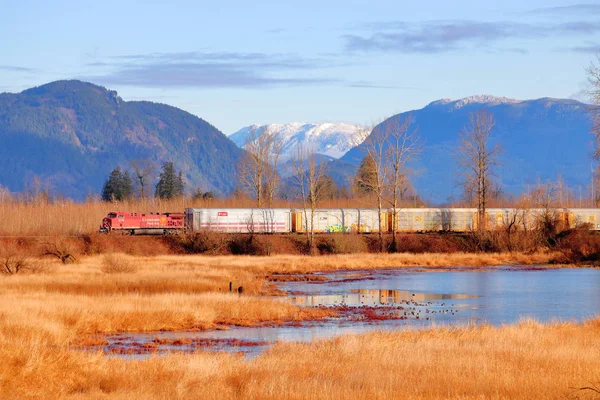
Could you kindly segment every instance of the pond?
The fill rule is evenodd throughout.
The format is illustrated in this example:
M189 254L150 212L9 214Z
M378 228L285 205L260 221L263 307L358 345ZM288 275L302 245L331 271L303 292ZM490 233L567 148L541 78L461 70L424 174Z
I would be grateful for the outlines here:
M532 267L492 267L494 268L396 269L351 271L317 274L325 276L327 280L282 283L278 286L289 295L279 299L308 307L332 307L341 316L323 321L312 321L281 326L255 327L232 327L227 330L196 332L165 332L113 335L107 337L109 344L103 349L108 353L125 356L176 351L192 351L199 349L240 352L252 355L258 354L275 341L300 341L305 342L352 333L362 333L377 330L414 329L443 325L488 324L497 325L513 323L525 318L532 318L539 321L580 321L600 315L600 270L587 268L557 269Z

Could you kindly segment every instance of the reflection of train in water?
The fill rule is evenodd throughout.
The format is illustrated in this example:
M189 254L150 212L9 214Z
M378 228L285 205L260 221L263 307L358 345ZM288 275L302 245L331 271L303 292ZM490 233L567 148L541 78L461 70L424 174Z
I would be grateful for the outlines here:
M379 218L377 209L317 209L312 219L310 210L287 208L260 209L256 208L187 208L184 213L145 214L139 213L113 212L103 219L100 230L104 232L119 230L134 234L165 233L185 229L192 231L208 231L230 233L280 233L305 232L313 224L315 232L323 233L346 232L369 233L379 231ZM392 210L383 210L381 217L381 231L390 232L395 228L399 232L435 232L440 231L467 232L477 229L477 210L473 208L406 208L397 210L395 217ZM515 230L532 229L543 219L551 218L566 228L571 228L584 225L590 229L600 230L600 209L533 209L491 208L486 210L485 225L488 230L500 229L510 226Z

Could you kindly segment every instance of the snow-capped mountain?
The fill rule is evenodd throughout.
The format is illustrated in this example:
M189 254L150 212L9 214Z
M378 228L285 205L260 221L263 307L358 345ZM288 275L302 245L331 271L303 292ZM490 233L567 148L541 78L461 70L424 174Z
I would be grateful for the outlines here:
M291 158L299 144L312 149L317 153L334 158L339 158L352 148L360 144L360 126L346 123L322 123L318 124L304 123L290 123L286 124L253 125L247 126L228 136L239 147L243 147L247 141L249 136L253 130L260 134L267 129L272 133L278 134L283 144L283 151L281 157L283 160Z
M454 109L458 109L470 105L479 104L483 105L490 106L505 104L515 104L523 102L522 100L518 100L510 98L490 95L475 95L456 100L450 99L443 99L435 101L429 104L429 106L449 106Z

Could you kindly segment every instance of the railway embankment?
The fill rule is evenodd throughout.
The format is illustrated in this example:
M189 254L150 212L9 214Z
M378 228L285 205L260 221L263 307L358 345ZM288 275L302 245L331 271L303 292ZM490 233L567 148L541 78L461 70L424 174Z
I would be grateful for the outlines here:
M209 232L181 233L163 236L131 236L115 232L108 234L95 233L68 235L0 235L0 258L15 257L50 259L56 258L66 263L75 261L84 257L113 253L121 253L133 256L185 255L228 256L236 255L255 256L291 256L312 255L327 256L362 255L376 255L383 260L394 259L393 254L404 254L417 260L424 258L431 259L433 255L453 255L470 254L473 259L487 260L497 254L508 254L518 262L527 262L528 258L543 263L596 265L600 259L600 234L594 231L576 229L543 235L540 231L515 232L495 231L479 233L406 233L396 234L396 250L391 252L392 234L383 234L384 252L379 251L379 236L375 234L335 233L316 235L314 249L309 249L305 234L230 234Z

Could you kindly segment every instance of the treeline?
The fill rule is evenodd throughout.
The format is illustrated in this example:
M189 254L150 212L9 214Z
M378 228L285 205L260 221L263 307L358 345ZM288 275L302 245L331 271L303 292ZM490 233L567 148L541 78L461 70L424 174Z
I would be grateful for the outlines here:
M151 188L151 179L153 170L153 166L150 162L144 161L132 162L132 172L124 171L118 166L112 171L104 184L101 194L101 200L110 202L130 200L137 196L141 199L145 199L148 195ZM162 199L170 199L183 196L185 189L185 184L182 171L176 171L173 162L163 162L158 180L154 189L154 197Z

